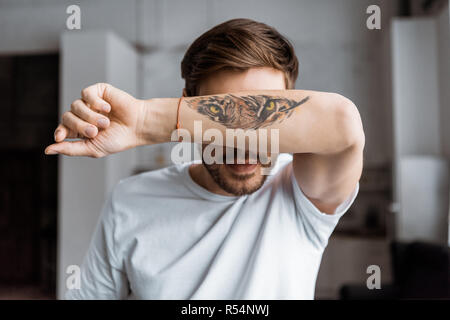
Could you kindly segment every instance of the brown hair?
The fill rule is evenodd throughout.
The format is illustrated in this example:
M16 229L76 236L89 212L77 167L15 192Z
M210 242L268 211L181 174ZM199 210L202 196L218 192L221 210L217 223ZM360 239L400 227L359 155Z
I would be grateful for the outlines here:
M293 89L298 73L298 61L291 43L273 28L265 24L248 19L233 19L218 25L203 34L192 43L185 54L181 64L181 71L182 77L185 81L186 96L197 96L199 83L213 72L225 69L246 70L253 67L270 67L284 72L287 89Z

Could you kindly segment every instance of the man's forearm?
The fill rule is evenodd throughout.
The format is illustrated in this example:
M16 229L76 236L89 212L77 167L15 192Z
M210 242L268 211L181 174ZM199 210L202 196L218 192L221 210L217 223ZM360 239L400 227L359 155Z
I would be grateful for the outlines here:
M341 152L359 140L359 135L363 134L358 111L351 101L337 94L300 90L284 90L282 91L257 91L183 98L180 107L180 121L183 129L188 130L193 137L194 131L194 121L202 121L202 131L213 128L218 130L226 137L225 129L241 129L253 131L279 129L279 152L329 154ZM166 99L152 99L145 101L146 116L141 126L143 141L151 139L153 144L156 138L157 142L169 142L177 119L177 112L178 98L168 98ZM270 139L271 135L267 134L269 146L273 143ZM208 143L211 141L202 141Z

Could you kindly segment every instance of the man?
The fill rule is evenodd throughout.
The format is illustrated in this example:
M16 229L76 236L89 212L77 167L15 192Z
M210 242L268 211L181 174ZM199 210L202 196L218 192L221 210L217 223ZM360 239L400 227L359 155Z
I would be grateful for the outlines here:
M201 121L203 131L213 129L225 136L228 129L243 129L257 132L278 129L279 141L274 141L268 133L268 145L279 144L279 152L294 154L287 162L280 160L270 176L263 175L261 159L255 164L250 164L248 147L245 164L189 163L138 175L121 181L115 188L105 206L82 268L81 289L68 291L67 298L86 299L312 299L322 254L334 227L356 197L363 162L364 134L358 111L352 102L337 94L292 89L298 73L298 63L291 44L274 29L264 24L245 19L236 19L224 23L203 34L188 49L182 63L182 75L186 82L182 100L169 98L138 100L109 84L97 84L83 90L81 99L74 102L55 132L56 143L46 148L46 154L100 157L141 145L169 142L177 121L186 132L193 134L195 121ZM74 137L83 138L77 141L63 141ZM204 148L210 142L205 137Z

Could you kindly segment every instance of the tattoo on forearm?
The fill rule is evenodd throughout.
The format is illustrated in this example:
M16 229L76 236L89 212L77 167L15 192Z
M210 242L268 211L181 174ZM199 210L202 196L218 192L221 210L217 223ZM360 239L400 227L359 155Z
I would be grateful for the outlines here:
M255 95L237 96L229 94L222 96L211 96L198 98L186 99L189 107L217 122L229 128L236 129L256 129L278 123L291 116L294 110L309 100L309 96L299 101L280 97L276 97L264 95Z

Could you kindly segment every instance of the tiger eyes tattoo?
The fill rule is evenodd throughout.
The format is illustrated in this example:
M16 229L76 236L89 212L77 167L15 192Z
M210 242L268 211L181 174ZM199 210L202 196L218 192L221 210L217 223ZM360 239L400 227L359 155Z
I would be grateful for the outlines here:
M224 96L211 96L199 98L186 99L189 107L217 122L231 129L256 129L268 126L278 122L278 123L291 116L294 110L309 100L309 96L299 101L278 97L263 95L255 95L239 96L228 94Z

